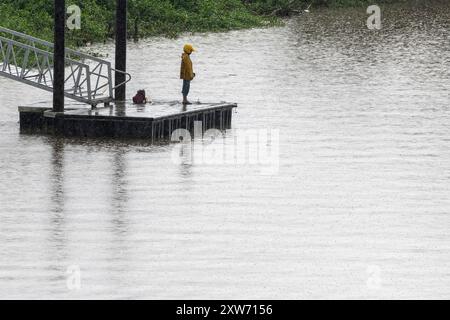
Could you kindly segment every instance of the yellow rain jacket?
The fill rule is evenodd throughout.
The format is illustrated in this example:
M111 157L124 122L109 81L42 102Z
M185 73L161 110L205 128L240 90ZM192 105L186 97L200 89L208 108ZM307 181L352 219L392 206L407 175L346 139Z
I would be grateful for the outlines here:
M192 62L189 55L190 54L184 53L182 55L181 69L180 72L180 79L187 80L193 80L194 78L194 74L193 69Z

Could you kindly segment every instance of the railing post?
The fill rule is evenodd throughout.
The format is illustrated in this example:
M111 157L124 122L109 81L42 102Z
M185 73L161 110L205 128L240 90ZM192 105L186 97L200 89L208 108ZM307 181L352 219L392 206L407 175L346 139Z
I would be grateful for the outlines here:
M65 72L65 0L55 0L54 3L54 65L53 88L53 112L64 112L64 94Z
M115 58L115 69L120 71L115 73L115 85L126 82L126 74L121 72L126 72L127 46L127 0L117 0L116 7L116 40L115 47L116 45ZM115 92L115 101L126 101L126 86L124 83L121 87L116 87Z

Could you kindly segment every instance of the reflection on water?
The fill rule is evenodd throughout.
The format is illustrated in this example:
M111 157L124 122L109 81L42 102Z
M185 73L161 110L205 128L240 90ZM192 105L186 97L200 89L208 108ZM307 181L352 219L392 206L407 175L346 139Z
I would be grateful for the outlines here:
M64 175L64 139L52 139L50 142L52 150L51 158L52 160L52 164L51 169L48 173L52 180L50 196L51 196L51 202L54 206L52 212L53 213L61 216L64 211L64 187L63 183Z
M192 85L191 100L205 102L236 101L240 104L233 121L234 129L280 129L280 169L276 175L261 175L259 167L191 162L192 145L153 145L140 141L67 139L19 134L16 105L51 99L47 94L0 78L2 117L0 121L0 296L4 298L230 298L441 298L450 296L449 256L450 166L449 91L450 82L449 3L437 5L395 6L383 7L383 29L374 33L365 28L366 10L316 11L288 21L285 27L191 36L175 40L154 39L130 45L129 64L133 79L128 96L144 87L154 100L180 100L179 53L184 42L193 42L200 50L192 56L197 76ZM79 266L82 278L80 291L68 290L66 270L71 266ZM106 45L96 48L112 56L113 46ZM232 130L224 137L227 144L235 138Z
M60 139L49 139L49 145L51 149L51 165L47 173L50 178L50 191L48 194L52 207L48 214L49 224L49 231L48 238L45 244L48 249L48 258L63 263L67 258L67 252L66 229L64 203L65 205L64 192L64 141ZM48 282L54 282L64 281L64 271L59 266L49 265L47 270L49 278Z

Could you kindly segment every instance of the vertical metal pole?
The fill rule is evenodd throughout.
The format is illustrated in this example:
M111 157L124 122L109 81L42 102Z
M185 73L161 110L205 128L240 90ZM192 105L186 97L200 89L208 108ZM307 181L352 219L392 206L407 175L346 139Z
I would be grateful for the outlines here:
M116 41L115 64L115 69L121 71L126 72L127 46L127 0L117 0L116 9ZM123 85L115 89L115 101L126 101L126 87L127 86ZM115 85L125 82L126 78L124 73L118 72L116 70L115 77Z
M55 0L54 3L54 65L53 88L53 112L64 112L64 91L65 69L65 0Z

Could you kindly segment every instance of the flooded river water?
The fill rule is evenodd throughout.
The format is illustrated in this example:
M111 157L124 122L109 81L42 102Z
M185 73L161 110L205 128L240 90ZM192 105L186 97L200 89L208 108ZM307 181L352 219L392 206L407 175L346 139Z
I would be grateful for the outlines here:
M240 104L233 118L233 129L279 129L279 156L276 171L264 175L257 164L211 164L173 159L175 144L152 145L138 142L66 139L19 133L17 106L51 99L51 95L0 77L0 298L170 298L175 299L208 298L450 298L450 3L434 6L384 7L381 31L367 30L365 8L334 11L315 11L287 21L285 27L185 36L175 40L154 38L129 45L129 72L134 76L128 94L145 87L152 98L171 101L180 99L179 61L183 43L192 42L199 50L192 56L198 78L192 84L191 99L205 102L230 101ZM107 44L92 49L113 56L113 45ZM229 131L224 139L231 144L237 131ZM70 280L80 274L80 282Z

